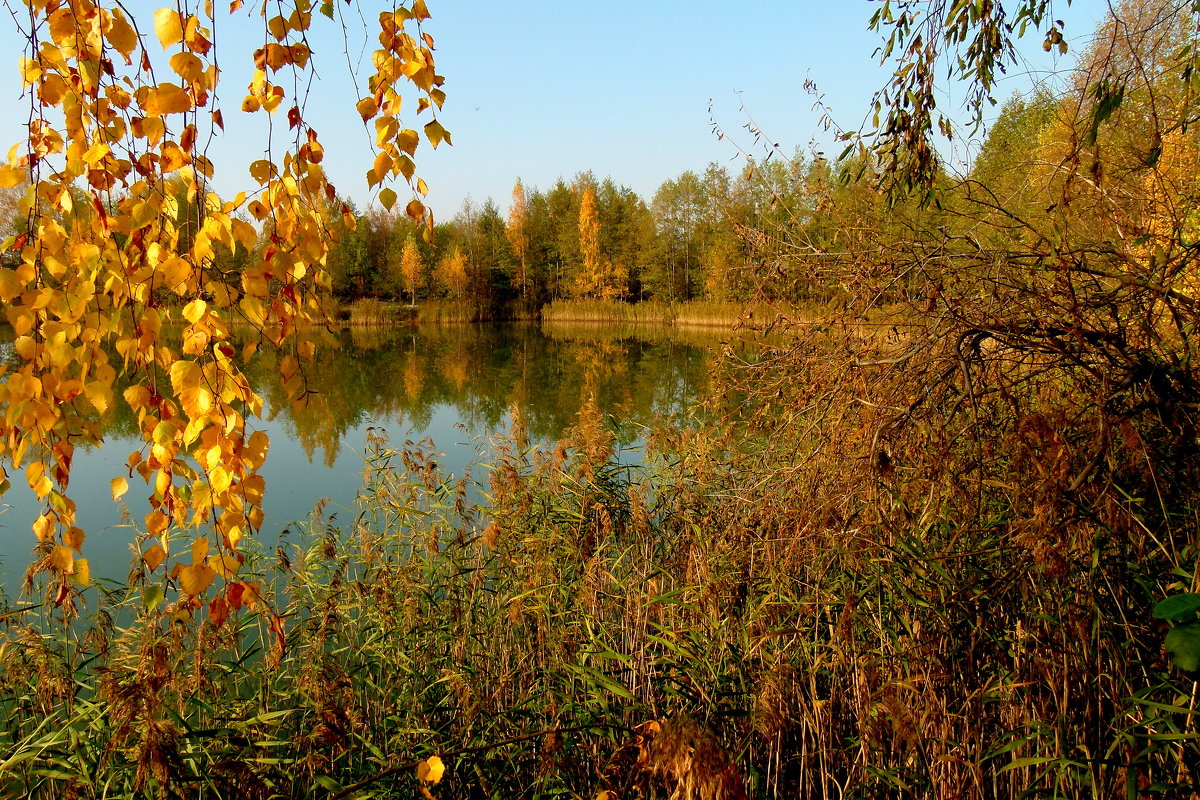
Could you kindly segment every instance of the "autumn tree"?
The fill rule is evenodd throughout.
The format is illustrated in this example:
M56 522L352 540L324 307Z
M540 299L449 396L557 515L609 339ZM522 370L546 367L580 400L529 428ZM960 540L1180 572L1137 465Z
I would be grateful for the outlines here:
M622 265L615 264L601 253L600 240L600 227L595 190L590 186L585 186L581 198L578 222L579 245L581 261L574 288L576 296L608 300L624 297L627 292L627 273Z
M520 287L520 293L523 301L527 298L529 289L528 261L529 245L528 222L528 211L525 190L519 177L514 187L506 228L506 235L517 258L518 273L516 282Z
M206 606L217 623L232 609L256 603L257 589L239 579L242 539L261 525L264 482L259 473L270 442L250 422L263 408L242 367L260 346L278 351L280 371L292 400L303 403L309 389L302 364L312 356L322 320L321 296L331 286L327 265L331 219L349 215L349 207L330 208L336 194L324 170L325 150L305 103L314 63L309 40L315 20L338 11L332 2L253 3L243 14L262 25L261 46L251 54L254 73L239 106L244 113L269 119L266 155L250 164L246 191L224 200L211 187L218 166L206 154L204 143L225 131L217 58L220 15L211 4L181 4L135 20L119 2L32 0L15 19L28 43L20 63L30 115L27 134L0 169L0 189L28 184L23 201L32 235L8 237L3 248L19 252L20 263L0 269L0 302L15 333L16 363L0 367L0 482L19 469L44 508L33 526L39 545L37 569L50 574L49 596L57 605L71 607L72 584L89 581L70 488L74 449L100 441L98 416L125 402L136 416L144 443L128 459L128 471L149 485L151 511L140 522L152 543L142 556L150 574L165 564L190 607L199 608L216 580L220 588ZM413 220L430 222L413 159L422 136L399 115L406 85L415 92L414 114L428 118L421 132L433 147L450 138L435 116L445 97L435 68L425 0L412 0L379 13L376 22L380 42L355 109L369 128L377 155L366 180L373 187L401 178L414 194L404 210ZM255 257L235 275L213 267L220 248L240 247ZM172 554L175 532L187 532L193 543ZM234 326L250 326L245 346L234 345ZM384 207L396 203L396 191L387 186L378 193ZM125 477L111 482L114 499L128 490ZM119 398L113 391L119 372L129 384ZM181 325L178 344L167 330Z
M409 288L410 303L416 305L416 282L425 268L414 236L410 233L406 239L399 267L400 275Z
M460 246L456 245L439 262L437 266L437 278L450 297L457 299L466 299L469 285L467 259Z
M599 242L599 222L597 213L595 192L589 187L583 191L580 207L578 227L582 263L576 291L582 296L598 296L602 291L601 260Z

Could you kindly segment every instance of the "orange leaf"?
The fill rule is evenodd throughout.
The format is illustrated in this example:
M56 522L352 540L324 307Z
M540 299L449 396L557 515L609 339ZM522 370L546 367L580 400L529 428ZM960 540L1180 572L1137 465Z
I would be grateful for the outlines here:
M166 552L162 546L156 543L143 553L143 559L152 572L162 564L166 557Z
M209 617L214 627L219 628L223 625L230 613L230 606L223 597L215 597L209 604Z
M149 117L160 117L168 114L185 112L191 110L193 106L192 98L181 87L168 82L158 84L155 88L145 90L144 94L140 94L139 100L143 110Z
M433 756L428 759L419 763L416 768L418 779L431 783L438 783L443 776L445 769L444 763L438 756Z
M378 108L373 98L368 97L361 100L356 104L356 108L362 119L365 122L375 116L378 112Z
M171 69L182 78L189 83L194 81L204 73L204 65L200 58L191 53L181 52L172 56L169 62Z
M81 552L82 545L86 537L85 533L82 529L73 526L68 529L64 535L64 540L65 544L73 549L77 552Z
M114 9L111 13L111 24L107 37L109 42L124 58L127 65L132 63L130 57L137 44L138 40L135 31L126 19L123 13L118 9Z

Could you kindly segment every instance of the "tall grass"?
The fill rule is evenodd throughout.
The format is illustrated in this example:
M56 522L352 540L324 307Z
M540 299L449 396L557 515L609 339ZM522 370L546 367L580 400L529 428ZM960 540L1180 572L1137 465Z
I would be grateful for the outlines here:
M466 301L444 300L431 300L420 303L417 307L416 312L417 321L423 323L470 323L482 321L486 317L485 310L477 304Z
M765 304L722 302L697 300L680 303L663 303L655 302L627 303L616 301L582 300L556 300L542 308L542 320L555 323L580 322L660 326L669 325L731 328L747 324L765 324L779 318L779 310Z
M754 489L725 428L661 430L642 466L620 464L606 420L587 404L571 436L555 448L529 448L519 420L480 481L484 505L474 505L467 480L447 481L424 448L372 440L359 507L339 515L322 508L276 554L261 552L248 563L264 583L263 603L222 623L179 602L157 604L159 579L136 560L130 589L108 593L84 623L63 626L47 608L6 610L0 618L0 793L16 797L408 797L418 790L415 762L438 753L449 767L437 797L564 796L675 797L1103 797L1170 794L1191 785L1196 742L1193 683L1165 666L1146 614L1154 586L1132 578L1171 571L1162 553L1136 542L1095 537L1073 571L1041 566L1001 526L1007 509L996 503L993 523L972 531L912 497L846 496L845 487L794 473ZM908 503L904 524L883 521L871 505ZM1185 548L1175 563L1185 571L1196 554Z
M416 312L412 307L402 303L383 301L372 298L364 298L341 306L335 315L338 320L353 327L369 327L390 326L412 322L416 317Z

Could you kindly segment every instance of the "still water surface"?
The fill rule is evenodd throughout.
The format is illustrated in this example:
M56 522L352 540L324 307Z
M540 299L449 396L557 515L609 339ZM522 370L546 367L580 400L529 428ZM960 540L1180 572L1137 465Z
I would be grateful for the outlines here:
M271 448L262 472L267 482L262 538L273 540L289 523L306 518L320 499L329 498L331 510L350 508L359 489L368 428L384 429L394 443L429 438L439 453L444 471L458 475L486 454L490 436L508 431L510 407L519 406L531 441L556 441L572 422L584 399L593 393L599 406L618 424L618 443L630 447L659 415L680 413L708 391L708 377L727 333L664 333L649 335L598 327L519 325L345 331L333 345L319 351L307 374L317 393L303 412L294 415L268 358L246 370L256 390L264 399L264 417L251 425L270 434ZM138 521L149 510L146 486L136 477L120 506L111 500L109 479L125 474L124 461L140 445L129 409L119 407L107 422L104 446L76 454L70 492L78 504L79 523L88 534L84 550L95 578L122 580L128 570L133 530L121 520L125 509ZM32 492L18 479L0 502L0 588L15 598L32 546L31 524L40 511Z

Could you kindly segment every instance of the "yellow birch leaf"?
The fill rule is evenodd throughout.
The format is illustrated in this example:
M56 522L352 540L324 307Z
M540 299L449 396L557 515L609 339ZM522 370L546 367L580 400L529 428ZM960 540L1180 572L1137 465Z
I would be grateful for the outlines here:
M156 35L165 50L169 47L182 41L183 37L183 28L179 13L175 9L161 8L154 12L154 26Z
M288 30L287 20L283 17L278 15L269 19L267 23L268 31L277 41L281 41L286 38Z
M406 180L411 180L415 172L415 164L411 158L403 154L397 161L398 162L400 171Z
M203 61L194 54L186 52L180 52L172 56L169 62L171 69L188 83L194 82L203 75L205 68Z
M65 544L77 552L82 552L81 549L86 536L85 532L80 528L72 526L68 529L64 535L64 540ZM76 560L76 564L80 563Z
M183 313L184 317L190 322L194 324L198 322L204 315L207 309L207 304L202 299L196 299L184 306Z
M202 537L194 540L191 546L192 558L193 564L200 564L204 562L207 556L209 548L209 543L208 539Z
M133 27L129 24L124 15L119 9L114 9L111 13L111 23L107 37L110 44L125 58L126 64L131 64L130 56L137 44L137 37Z
M209 481L213 491L218 493L226 491L229 487L231 483L231 474L221 466L215 466L209 472Z
M173 441L178 429L176 425L168 421L161 421L155 427L152 433L152 439L155 444L166 445Z
M60 572L66 574L70 574L73 570L74 555L72 551L69 547L62 545L57 545L52 551L49 557L49 561L54 568Z
M396 118L391 116L383 116L375 119L376 143L381 147L385 146L396 136L399 129L399 124Z
M48 514L42 514L33 523L32 528L39 541L44 542L49 541L53 534L54 522L54 518Z
M207 563L214 571L218 575L227 581L234 576L241 565L235 556L227 554L215 554L208 557Z
M356 105L356 108L364 123L373 117L378 113L378 108L373 98L369 97L361 99Z
M251 296L245 296L239 301L239 306L246 318L248 322L255 326L261 326L265 318L265 314L262 302L259 298Z
M172 483L172 476L164 469L159 469L155 475L155 493L157 497L165 498ZM171 454L164 446L155 444L152 448L152 455L165 465L171 459Z
M40 501L47 496L53 488L52 483L49 477L44 475L35 483L31 487Z
M261 184L267 183L276 173L276 166L269 160L260 159L253 162L249 165L249 170L251 177Z
M450 135L436 119L424 125L424 130L427 138L435 149L436 149L443 140L448 144L452 144Z
M105 414L111 405L113 396L111 387L106 383L102 381L93 381L85 384L84 389L84 394L96 410L101 415Z
M185 112L191 110L193 106L192 99L181 87L169 82L159 83L155 88L146 89L144 93L139 93L139 101L146 115L150 117L160 117L168 114Z
M111 492L113 501L116 502L127 492L129 487L127 479L123 477L117 477L110 481Z
M196 362L181 359L172 364L169 371L172 388L177 395L188 389L193 389L199 386L203 378L203 372L201 368Z
M445 768L443 763L440 757L433 756L417 765L417 775L420 780L432 783L438 783L443 776Z
M160 510L156 509L148 514L145 519L146 530L148 534L154 536L162 533L167 528L168 520L165 514Z
M33 59L26 57L21 57L19 64L19 70L21 74L23 85L28 86L34 84L43 75L43 71L37 59Z
M264 49L265 50L264 59L267 66L273 71L277 71L282 67L291 61L291 52L288 48L276 43L268 43Z
M52 41L61 46L66 45L69 39L76 35L76 23L75 16L70 8L63 8L56 11L49 16L49 28Z
M246 249L251 250L257 242L257 233L254 227L248 223L240 219L232 219L231 224L233 236L237 243Z
M374 161L373 170L381 180L391 169L393 161L391 156L385 152L380 152L376 157Z
M90 568L88 560L85 558L74 559L73 565L74 569L70 579L74 583L79 586L86 586L90 584Z
M274 86L270 88L270 93L263 98L262 103L262 107L268 111L268 113L272 113L278 108L283 98L283 88L278 86Z
M379 199L382 206L389 211L395 203L397 198L396 192L389 188L385 188L379 192Z
M178 578L181 589L187 594L197 596L203 593L213 582L216 576L216 570L204 563L185 566L180 570Z
M9 188L18 185L27 179L27 171L10 165L0 165L0 188Z
M181 404L190 419L198 421L206 415L213 407L213 400L212 393L204 387L194 387L179 392L178 396ZM200 423L194 430L189 423L189 429L184 438L190 437L190 441L194 441L204 424Z

